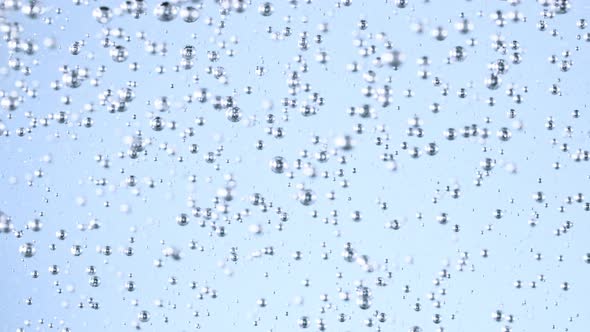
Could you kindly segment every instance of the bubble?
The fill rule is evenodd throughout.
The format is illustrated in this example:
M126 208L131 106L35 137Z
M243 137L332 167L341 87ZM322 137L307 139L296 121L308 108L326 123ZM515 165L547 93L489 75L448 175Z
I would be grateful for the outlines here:
M265 3L261 3L258 8L258 12L263 16L271 16L274 10L274 9L271 3L269 2L263 2Z
M57 275L59 272L59 267L56 265L52 265L48 267L48 272L53 275Z
M181 9L180 12L180 16L183 21L188 23L192 23L198 20L200 16L200 13L195 7L189 6L186 7Z
M126 281L124 287L128 292L132 292L135 291L136 288L135 283L134 281Z
M2 108L9 111L13 111L17 109L20 103L18 98L14 96L5 96L0 100L0 104Z
M298 201L303 205L306 206L312 205L316 200L316 196L314 192L312 190L306 189L308 190L303 190L298 193L297 196Z
M457 62L461 62L465 60L466 56L466 52L464 48L461 46L455 46L449 53L449 55L452 60Z
M32 219L34 220L30 220L27 224L27 228L35 232L38 232L42 230L43 224L39 219Z
M382 55L382 62L395 69L397 69L402 65L404 60L405 60L405 57L400 51L396 50L392 50L394 51L387 52Z
M194 46L190 45L185 45L181 50L181 52L180 52L183 59L191 60L195 58L196 54L196 51Z
M287 166L287 165L283 157L280 156L276 156L271 160L269 164L271 169L273 172L278 174L282 173L286 170Z
M509 129L505 127L502 127L497 133L497 137L502 141L506 141L510 140L512 134L511 133Z
M431 156L433 156L437 154L438 152L438 145L434 142L430 142L432 143L427 144L424 149L427 154Z
M189 219L188 215L183 213L176 217L176 221L178 225L183 226L184 226L188 225L189 221Z
M24 243L26 244L22 244L19 248L19 252L23 257L28 258L35 256L36 250L33 244L31 243Z
M159 117L155 117L151 120L150 121L150 127L155 131L161 131L164 127L164 120Z
M95 8L92 13L92 15L97 21L98 22L102 24L105 24L110 22L113 16L113 13L110 7L106 6L102 6Z
M301 328L308 328L310 325L310 321L308 317L306 316L301 316L297 321L297 325Z
M442 213L436 217L437 222L444 225L445 224L449 221L449 217L448 217L447 213Z
M395 3L396 7L401 8L405 8L409 4L409 0L395 0Z
M177 16L179 11L177 6L172 3L168 1L164 1L159 4L155 7L153 12L157 19L164 22L168 22L174 20Z
M143 310L138 313L138 319L139 321L144 323L149 321L151 317L151 316L149 312L145 310Z
M69 50L70 54L74 55L78 55L81 51L82 49L83 43L79 41L75 41L69 48Z
M100 278L97 276L91 276L89 279L89 285L92 287L99 287L99 286L101 282Z
M431 34L436 40L441 41L445 40L447 38L448 34L448 33L444 28L439 26L431 31Z
M487 88L491 90L495 90L499 88L501 84L502 81L500 77L497 75L493 73L492 73L485 79L484 83Z
M486 171L488 171L492 170L495 165L495 161L493 159L489 158L486 158L480 162L480 166Z
M74 256L80 256L82 253L82 246L78 245L72 245L70 249L70 253Z
M120 45L119 45L112 47L109 53L112 59L116 62L120 63L126 61L128 57L128 52L127 50L124 46Z
M242 117L242 113L239 107L233 107L231 108L226 110L225 114L227 119L231 122L238 122L240 121Z

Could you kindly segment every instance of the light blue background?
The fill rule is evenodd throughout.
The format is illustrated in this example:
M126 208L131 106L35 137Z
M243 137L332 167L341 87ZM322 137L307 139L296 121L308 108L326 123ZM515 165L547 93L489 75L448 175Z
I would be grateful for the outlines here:
M572 151L588 148L589 43L575 37L588 31L576 28L576 21L590 12L584 1L572 1L571 12L548 19L549 29L559 29L557 38L535 29L542 7L531 0L513 8L503 1L412 1L408 8L397 10L392 2L354 0L351 7L336 8L334 1L318 1L293 8L285 1L275 1L272 17L258 15L258 0L244 14L231 13L220 36L213 33L220 20L217 5L205 0L200 19L190 25L178 18L166 24L154 18L151 2L146 17L117 16L103 27L91 17L98 2L77 6L70 1L47 2L43 17L34 21L17 12L5 11L6 20L22 24L22 39L34 38L41 48L35 56L17 55L33 69L29 76L7 69L0 86L7 93L14 90L17 79L39 86L37 99L27 98L16 111L0 113L10 135L0 138L0 208L24 235L1 234L2 299L0 303L0 331L12 331L32 321L25 331L69 328L73 331L129 330L141 309L151 312L150 322L140 324L143 330L203 331L296 331L298 317L310 316L310 330L317 330L315 319L323 318L329 331L367 331L362 322L376 311L387 313L387 322L374 324L383 331L406 331L413 326L435 332L432 315L440 312L445 331L500 331L505 324L517 331L587 331L590 324L588 304L590 265L584 262L590 229L584 203L565 204L564 199L580 192L589 197L589 163L576 163L558 147L567 142ZM185 202L190 195L201 208L215 207L211 200L225 183L223 174L232 174L237 184L228 217L249 208L251 214L225 225L227 236L218 237L209 225L202 229L195 218L183 229L174 222L178 213L191 213ZM310 69L300 77L326 100L315 116L307 118L290 108L288 121L282 119L281 99L288 96L286 72L299 69L292 57L302 53ZM384 32L406 59L399 71L371 66L372 57L362 58L353 44L359 19L367 19L369 27L358 36L366 41L369 33ZM355 149L343 153L348 162L341 166L333 155L325 165L309 158L318 172L329 171L329 178L308 178L292 167L301 150L316 151L334 148L333 139L340 134L354 135ZM490 62L505 57L490 48L493 33L500 33L507 42L518 40L522 49L523 63L510 66L500 89L491 92L483 84ZM207 88L212 95L233 95L249 124L230 122L208 102L185 104L182 98L199 87ZM97 88L87 80L77 89L50 90L50 81L61 80L60 65L89 67L92 79L101 65L107 66ZM385 109L361 95L363 71L375 69L379 86L392 76L393 104ZM125 113L110 114L97 102L100 92L124 88L129 80L137 82L136 97ZM132 40L115 39L130 51L126 63L115 63L98 41L104 27L121 27ZM177 130L151 131L147 114L156 110L147 102L164 95L175 104L161 117L176 121ZM145 157L119 159L116 154L128 150L123 138L140 129L151 141ZM19 138L14 131L29 124L26 111L40 119L60 111L68 113L68 123L34 128L31 133ZM473 124L490 129L491 137L484 144L475 138L444 139L444 130ZM431 59L430 71L450 87L446 98L430 81L419 79L415 60L425 54ZM373 273L365 273L357 263L346 263L341 256L346 241L380 267ZM263 100L273 101L276 124L285 130L285 137L278 140L265 133ZM419 148L436 140L440 154L412 159L399 145L404 141ZM198 51L193 70L172 71L180 59L179 49L189 43ZM506 111L513 107L524 129L512 131L512 139L504 143L494 136L499 127L513 127ZM362 280L373 292L372 308L364 312L356 304L356 280ZM495 26L489 14L517 9L528 21ZM167 43L168 55L148 55L136 34L144 30L148 40ZM295 201L298 182L315 191L319 199L308 208ZM480 187L473 186L481 159L495 158L496 166ZM267 163L277 155L285 157L295 178L272 173ZM562 60L562 52L569 49L574 66L565 74L546 60L553 53ZM348 117L346 109L372 103L378 118ZM452 26L462 12L476 27L469 35L460 35ZM209 64L206 54L224 41L236 56L221 54L219 62ZM423 122L424 138L406 136L408 122L416 114ZM468 53L465 62L444 64L450 49L462 44ZM224 67L230 80L225 86L203 70L208 65ZM273 206L266 214L248 202L249 196L257 191ZM377 125L387 126L389 150L375 144ZM265 31L269 25L277 32L289 25L294 34L277 42ZM91 288L85 268L94 264L101 279L101 287ZM397 154L398 171L390 171L379 157L384 152ZM441 43L430 36L430 30L440 24L448 29L449 37ZM24 242L34 242L38 253L25 259L17 251ZM515 323L496 322L490 317L497 309L515 316ZM504 91L512 82L525 101L516 105ZM296 43L302 31L310 33L310 50L299 51ZM182 259L176 262L161 253L168 245L181 249ZM203 155L223 144L223 151L214 164L205 163ZM71 55L67 48L77 39L87 42L79 56ZM318 23L330 26L320 45L314 43ZM25 229L28 221L39 217L44 225L40 233ZM139 196L124 184L130 173L137 177ZM275 254L251 259L251 253L273 245ZM462 197L454 200L444 189L458 182ZM198 298L201 287L216 289L218 298ZM77 230L95 217L102 224L99 230ZM325 66L313 60L318 51L326 51L331 59ZM55 37L59 48L49 51L42 45L45 37ZM569 219L574 227L559 237L552 234ZM79 127L76 117L93 117L93 128ZM432 282L444 268L452 274L437 287ZM413 33L409 24L425 20L425 33ZM108 257L96 252L96 246L110 245L115 251ZM356 60L363 66L359 73L346 72L346 65ZM386 230L383 225L394 218L402 222L399 230ZM68 253L73 244L83 245L84 253L77 258ZM278 206L290 215L280 232ZM263 235L253 235L247 230L250 224L262 224ZM338 211L338 225L324 224L333 209ZM470 253L462 272L455 267L463 252ZM1 44L0 61L4 66L9 58L6 43ZM438 224L435 217L445 211L451 219L447 225ZM110 158L108 170L94 160L97 154ZM437 310L426 297L432 291L443 306ZM547 90L558 81L563 96L552 96ZM183 142L180 132L193 126L196 134ZM557 127L551 132L544 128L547 117L554 117ZM545 193L547 206L531 198L538 190ZM351 293L350 303L338 299L339 288ZM122 286L131 278L138 288L129 294ZM517 175L502 169L505 162L517 164ZM173 157L158 147L163 143L178 151ZM85 300L92 296L101 307L93 311ZM349 214L361 210L363 219L355 224ZM53 234L63 228L69 236L62 242ZM231 247L237 247L238 263L229 261ZM428 110L434 101L443 107L437 115ZM188 153L189 143L199 144L199 154ZM204 250L189 250L189 240L195 240ZM527 222L539 212L538 226L531 228ZM365 126L364 134L352 134L356 123ZM136 251L130 258L119 249L130 246ZM57 263L60 274L49 275L47 268ZM135 73L127 68L134 60L142 67ZM457 97L458 88L468 88L465 100ZM256 66L265 66L266 74L260 77L255 74ZM573 126L573 137L564 137L564 127ZM386 288L374 285L377 277L385 278ZM262 309L255 304L261 296L269 303ZM323 144L312 145L312 135L320 135ZM93 113L84 112L86 102L96 105ZM259 138L266 143L262 152L254 147ZM469 37L478 39L475 48L465 45ZM122 203L131 206L129 215L119 211ZM70 106L59 103L62 96L72 97ZM388 202L388 210L379 209L377 199ZM107 186L96 186L93 179L107 179ZM152 260L162 258L163 268L154 268ZM207 122L200 128L193 120L202 116ZM563 292L559 285L567 280L572 289ZM490 107L483 101L494 96L497 105ZM295 250L303 253L300 262L291 258ZM496 208L503 210L503 219L494 219ZM403 89L412 89L414 97L403 97ZM146 186L145 177L155 180L155 188ZM160 75L153 70L161 64L167 73ZM431 202L438 189L442 194L437 204ZM348 188L339 187L341 178L351 182ZM580 109L580 119L571 118L573 109ZM87 199L84 207L76 204L78 196ZM523 289L513 287L515 280L523 280ZM421 302L423 311L414 312L414 303ZM177 286L167 283L170 276L178 278ZM253 86L254 94L244 94L245 86ZM305 301L299 306L292 302L298 295ZM479 255L482 248L490 251L487 259ZM344 324L336 320L340 313L347 315ZM39 270L39 279L29 277L32 270ZM41 178L32 177L37 169L44 171ZM228 277L219 261L234 273ZM460 233L452 232L453 224L460 224ZM42 22L47 16L53 19L51 26ZM563 165L558 171L552 168L554 161ZM189 287L190 281L198 282L197 290ZM336 200L325 198L333 189ZM300 103L309 94L300 91ZM213 26L203 23L212 16ZM335 176L341 167L345 177ZM48 154L52 163L41 161ZM316 208L318 219L309 215ZM161 298L162 308L153 304Z

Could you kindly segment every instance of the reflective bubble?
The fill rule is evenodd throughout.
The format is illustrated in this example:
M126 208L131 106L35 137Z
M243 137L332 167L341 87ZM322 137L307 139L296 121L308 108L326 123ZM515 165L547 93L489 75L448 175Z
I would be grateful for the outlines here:
M119 45L112 47L109 53L112 59L116 62L124 62L128 57L128 53L127 49L123 46Z
M164 1L159 4L154 8L153 12L157 19L164 22L168 22L174 20L177 16L179 11L178 7L171 2L167 1Z
M283 157L279 156L277 156L272 159L269 164L271 169L274 173L282 173L286 170L287 166L287 165Z
M198 20L200 16L200 12L196 8L191 6L183 7L180 11L180 16L184 22L191 23L192 23Z
M226 118L231 122L238 122L240 121L242 117L242 113L239 107L233 107L225 111Z
M29 258L35 255L36 251L36 250L33 244L31 243L25 243L20 246L19 249L20 254L24 257Z
M271 3L269 2L263 2L265 3L261 3L258 8L258 12L263 16L269 16L273 14L274 9Z
M92 13L92 15L97 21L98 22L102 24L105 24L110 22L113 16L113 13L110 7L106 6L102 6L95 8Z
M297 194L297 198L300 203L305 206L307 206L311 205L315 202L316 198L316 196L314 192L310 190L302 190Z
M143 310L138 313L138 319L139 321L144 323L149 321L151 317L151 316L149 312L145 310Z

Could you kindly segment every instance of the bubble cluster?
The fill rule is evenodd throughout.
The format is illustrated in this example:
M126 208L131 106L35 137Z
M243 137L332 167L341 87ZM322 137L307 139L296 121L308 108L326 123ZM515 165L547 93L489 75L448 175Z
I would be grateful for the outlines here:
M587 117L590 80L589 8L582 0L432 1L289 0L285 1L216 0L18 1L0 1L0 223L0 265L3 269L2 329L14 331L189 331L493 331L587 331L590 319L585 303L590 292L589 197L590 126Z

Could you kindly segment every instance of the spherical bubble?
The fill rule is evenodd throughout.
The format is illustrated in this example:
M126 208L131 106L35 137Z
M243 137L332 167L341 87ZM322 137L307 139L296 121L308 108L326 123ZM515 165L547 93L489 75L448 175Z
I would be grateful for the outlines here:
M262 298L261 298L256 301L256 302L259 307L266 307L267 304L266 299Z
M287 165L283 157L279 156L276 156L271 160L269 164L272 171L275 173L279 174L284 172L287 167Z
M466 56L466 52L464 48L461 46L455 46L449 53L449 55L452 60L458 62L460 62L464 60Z
M109 53L112 59L116 62L120 63L125 61L128 57L128 52L126 48L121 45L117 45L112 48L111 49Z
M34 19L38 17L42 12L43 9L39 1L27 1L22 5L21 12L22 13L30 18Z
M200 16L199 12L196 8L191 6L184 7L186 8L181 9L180 14L181 19L185 22L190 23L197 21Z
M187 45L183 47L180 52L183 59L185 59L189 60L194 59L196 51L194 46L190 45Z
M178 225L183 226L184 226L188 225L189 221L189 218L187 214L182 213L176 217L176 221Z
M153 12L157 19L164 22L168 22L173 20L174 19L175 19L178 14L178 7L171 2L168 1L164 1L159 4L155 7Z
M5 96L0 100L0 104L4 110L13 111L17 109L20 103L18 98L14 96Z
M246 10L248 5L248 1L244 0L230 0L231 4L231 9L232 9L238 13L242 13Z
M297 323L300 328L308 328L310 325L310 321L308 317L307 316L303 316L298 319Z
M405 56L401 52L397 50L395 50L384 53L381 58L384 64L386 64L391 67L395 69L399 68L403 63L404 59L405 61Z
M485 79L484 83L488 89L492 90L496 90L500 86L502 81L500 77L497 75L493 73L492 73Z
M238 122L240 121L242 117L242 113L239 107L235 106L237 107L233 107L226 110L225 115L228 120L232 122Z
M102 6L95 8L92 13L93 17L97 20L98 23L105 24L111 21L113 14L111 8L107 6Z
M160 112L164 112L169 110L170 106L170 104L167 96L163 96L155 99L153 103L155 109Z
M84 78L80 73L78 70L72 69L73 70L66 71L62 76L62 80L66 86L70 87L71 88L75 88L79 87L82 83Z
M159 117L155 117L151 120L150 121L150 126L153 130L157 131L161 131L164 127L164 121Z
M502 127L497 133L497 137L502 141L506 141L510 140L511 136L511 134L510 130L506 127Z
M431 156L433 156L437 154L438 152L438 147L436 143L432 142L428 144L427 144L424 149L427 154Z
M42 228L43 224L42 223L39 219L32 219L34 220L30 220L27 224L27 228L35 232L39 232Z
M308 190L303 190L298 193L297 198L300 203L305 206L308 206L313 204L317 198L315 194L312 190L306 189Z
M436 217L436 219L439 223L444 225L445 224L449 221L449 217L448 217L447 213L442 213Z
M100 285L101 281L99 277L97 276L91 276L89 279L89 285L92 287L98 287Z
M69 50L70 54L74 55L78 55L81 52L83 43L79 41L75 41L69 48Z
M495 161L493 159L489 158L486 158L480 162L480 166L486 171L488 171L492 170L495 165Z
M131 292L135 291L136 287L135 286L135 282L130 280L130 281L125 282L124 288L128 291Z
M354 147L354 142L351 136L347 135L342 135L344 136L339 136L334 139L334 143L337 148L344 150L350 150Z
M463 34L466 34L473 30L473 24L467 19L462 19L454 24L456 30Z
M274 10L274 9L271 3L270 2L267 2L260 4L258 8L258 12L263 16L271 16Z
M441 41L446 39L448 35L448 33L443 27L439 26L431 31L431 34L436 40Z
M125 3L121 5L121 8L129 13L134 18L139 18L142 14L146 13L146 2L143 0L132 0L134 1L129 1L123 2Z
M65 240L67 236L67 232L65 230L61 229L61 230L56 231L56 238L60 240Z
M395 0L395 3L396 7L400 8L404 8L408 6L409 0Z
M365 298L358 298L356 302L360 309L365 310L369 309L371 306L371 302L369 299Z
M144 310L143 310L138 313L138 319L140 322L144 322L144 323L149 321L151 317L150 313L148 311Z
M70 253L74 256L80 256L82 253L82 247L79 245L72 245L72 247L70 249Z
M36 251L36 250L33 244L31 243L24 243L26 244L22 244L19 248L19 253L24 257L29 258L35 255Z

